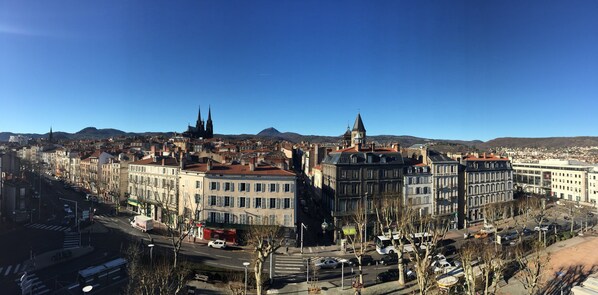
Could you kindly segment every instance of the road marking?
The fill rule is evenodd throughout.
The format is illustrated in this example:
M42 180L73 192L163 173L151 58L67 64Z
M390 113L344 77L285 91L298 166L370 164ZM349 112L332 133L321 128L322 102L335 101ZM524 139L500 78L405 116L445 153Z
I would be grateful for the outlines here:
M16 274L18 272L21 265L20 263L18 264L17 265L14 269L13 274Z
M214 256L222 258L226 258L230 259L232 257L220 255L214 255Z
M286 270L301 270L301 268L299 267L282 267L276 266L275 269Z
M8 275L8 274L10 271L12 267L12 265L10 265L6 270L6 271L4 275L4 276Z

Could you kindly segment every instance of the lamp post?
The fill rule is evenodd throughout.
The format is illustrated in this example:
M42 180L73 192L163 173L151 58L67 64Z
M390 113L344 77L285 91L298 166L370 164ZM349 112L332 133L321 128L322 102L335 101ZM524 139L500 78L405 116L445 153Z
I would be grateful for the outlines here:
M155 245L153 244L148 244L148 246L150 249L150 259L152 266L153 264L153 249Z
M343 259L342 258L339 262L341 263L341 291L344 290L344 264L349 260Z
M307 226L303 223L301 223L301 251L300 251L302 255L303 253L303 230L304 228L307 229Z
M366 191L365 195L364 210L364 217L365 221L364 232L363 243L366 244L367 242L367 233L368 223L367 219L368 211L368 194ZM367 245L366 246L367 248Z
M247 293L247 287L248 283L247 285L248 275L248 266L251 264L248 262L243 262L243 264L245 268L245 285L244 283L245 290L244 294L246 295Z
M327 222L326 221L325 219L324 221L321 225L322 231L322 241L325 245L325 238L326 230L327 230L329 226Z

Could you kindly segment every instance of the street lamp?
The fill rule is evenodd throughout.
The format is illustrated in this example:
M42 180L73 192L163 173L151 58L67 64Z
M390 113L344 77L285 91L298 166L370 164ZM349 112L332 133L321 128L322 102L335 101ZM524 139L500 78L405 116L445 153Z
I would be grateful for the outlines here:
M247 276L248 272L248 266L251 264L248 262L243 262L243 264L245 268L245 290L244 294L246 295L247 293L247 286L248 274Z
M342 259L339 261L341 264L341 291L344 290L344 264L349 261L346 259Z
M304 228L307 229L307 226L303 223L301 223L301 251L300 251L302 255L303 253L303 230Z
M326 231L329 227L329 225L326 221L325 219L324 221L321 225L322 233L322 241L325 245L325 239L326 239L325 237Z
M82 290L84 294L88 294L93 288L93 286L92 285L88 285L84 287L83 286Z
M153 264L153 247L156 246L152 243L153 244L148 244L148 246L150 249L150 259L152 266Z

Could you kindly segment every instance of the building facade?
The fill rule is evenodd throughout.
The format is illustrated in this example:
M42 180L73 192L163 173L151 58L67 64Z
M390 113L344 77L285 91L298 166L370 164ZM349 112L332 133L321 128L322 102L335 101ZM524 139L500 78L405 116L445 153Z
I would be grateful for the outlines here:
M403 203L408 205L421 216L431 215L434 211L432 194L433 190L433 180L430 167L423 164L417 164L415 165L406 167L404 170Z
M463 175L463 208L462 217L459 221L463 223L464 227L481 222L485 220L485 206L492 204L505 204L513 200L513 172L510 161L506 158L491 155L487 156L485 154L479 157L473 156L466 156L461 160Z

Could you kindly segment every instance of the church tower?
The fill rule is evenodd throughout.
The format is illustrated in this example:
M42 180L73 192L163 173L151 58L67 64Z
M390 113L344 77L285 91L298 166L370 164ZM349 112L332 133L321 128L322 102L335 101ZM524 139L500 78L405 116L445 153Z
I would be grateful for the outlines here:
M205 138L213 138L213 125L211 117L211 108L209 105L208 119L207 117L206 127Z
M358 112L353 128L351 132L351 140L352 146L364 146L366 142L366 131L360 115Z
M50 129L48 141L51 143L53 142L53 137L52 126Z
M196 124L196 133L198 136L196 137L203 137L205 129L204 128L204 123L201 118L201 111L199 106L198 113L198 118Z

